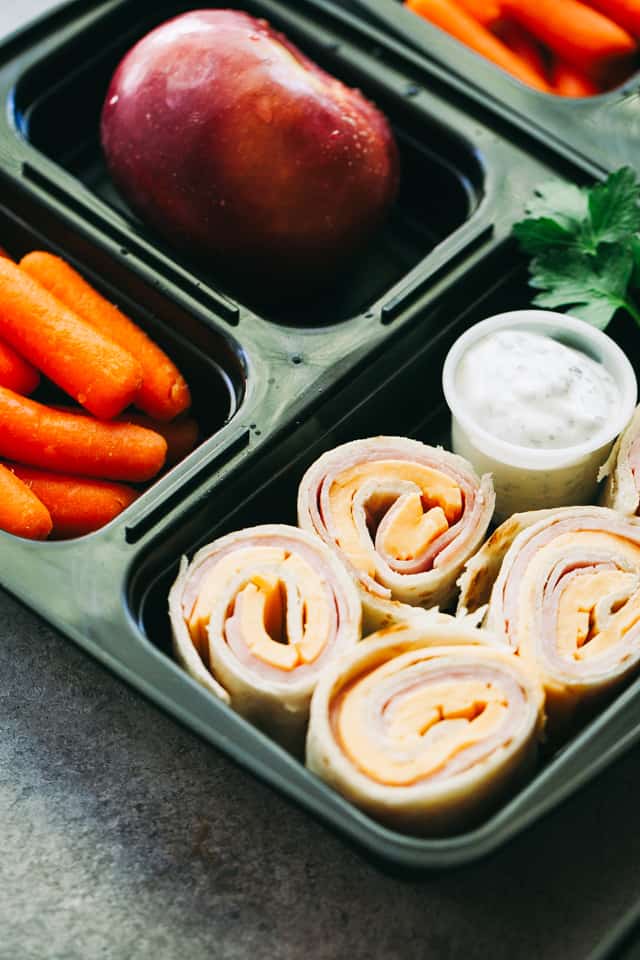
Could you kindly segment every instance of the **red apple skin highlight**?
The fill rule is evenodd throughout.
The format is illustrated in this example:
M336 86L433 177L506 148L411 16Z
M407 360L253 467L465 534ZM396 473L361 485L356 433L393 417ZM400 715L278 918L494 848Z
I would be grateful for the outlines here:
M143 219L176 246L257 285L260 293L272 298L328 285L378 229L396 196L399 177L398 149L386 118L371 102L318 67L265 21L233 10L199 10L173 18L152 31L127 53L111 80L101 116L101 139L110 174L127 202Z

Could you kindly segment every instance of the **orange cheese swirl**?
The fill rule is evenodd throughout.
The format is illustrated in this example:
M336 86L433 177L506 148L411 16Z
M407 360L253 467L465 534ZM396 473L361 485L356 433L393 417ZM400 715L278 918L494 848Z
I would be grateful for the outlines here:
M300 485L298 499L299 526L318 535L342 557L358 579L363 598L366 631L412 617L411 608L449 604L455 595L456 581L466 560L480 544L493 514L494 495L490 477L478 478L467 461L446 451L405 438L380 437L348 443L324 454L309 468Z
M299 745L304 734L311 693L324 666L360 639L361 607L355 584L338 559L317 539L291 526L265 525L227 535L200 550L189 566L185 561L170 594L170 614L176 655L191 675L216 695L289 747Z
M374 635L327 670L314 692L307 746L307 765L360 807L393 826L419 833L433 833L466 822L489 802L534 751L543 721L544 695L535 675L488 633L462 623L403 624Z

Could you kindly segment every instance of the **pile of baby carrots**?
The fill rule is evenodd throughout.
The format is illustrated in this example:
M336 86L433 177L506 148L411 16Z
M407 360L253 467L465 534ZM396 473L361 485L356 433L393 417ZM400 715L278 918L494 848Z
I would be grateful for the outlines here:
M194 448L198 438L197 422L185 415L191 403L189 388L173 361L135 323L88 284L69 264L48 252L34 251L15 264L3 251L0 257L0 500L0 529L31 539L63 539L91 533L113 519L140 494L134 485L146 482ZM29 397L40 385L43 374L76 404L45 404Z
M524 83L546 93L575 97L593 96L619 84L637 68L638 40L640 36L640 0L487 0L404 0L407 7L482 55Z

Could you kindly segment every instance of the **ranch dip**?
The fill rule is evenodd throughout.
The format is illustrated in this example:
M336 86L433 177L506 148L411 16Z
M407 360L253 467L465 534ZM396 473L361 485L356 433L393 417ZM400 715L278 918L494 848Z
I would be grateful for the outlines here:
M621 401L619 389L608 370L581 351L568 347L548 336L519 329L501 329L487 335L470 346L459 360L456 378L456 387L460 401L470 417L488 433L511 444L532 449L561 449L588 442L604 429Z

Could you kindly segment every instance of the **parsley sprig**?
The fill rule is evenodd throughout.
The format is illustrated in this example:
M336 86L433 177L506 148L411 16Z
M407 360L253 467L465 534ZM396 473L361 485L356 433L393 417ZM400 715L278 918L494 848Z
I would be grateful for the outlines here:
M623 167L592 188L581 188L564 182L552 181L539 186L526 209L527 217L515 225L514 232L524 252L533 257L530 266L530 285L539 292L534 299L535 304L549 309L570 308L571 313L601 329L606 328L616 311L622 308L640 325L640 310L632 297L632 291L640 289L640 182L633 168Z

